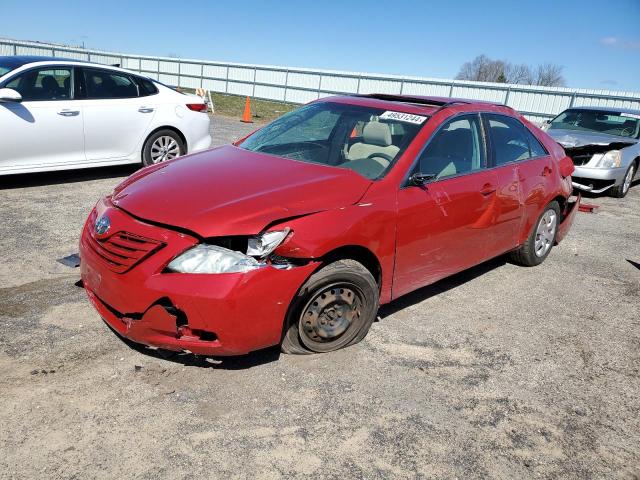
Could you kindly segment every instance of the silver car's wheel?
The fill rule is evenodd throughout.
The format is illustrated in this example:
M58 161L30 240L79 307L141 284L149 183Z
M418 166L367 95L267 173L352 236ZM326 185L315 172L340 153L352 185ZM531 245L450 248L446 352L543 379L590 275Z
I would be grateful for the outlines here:
M542 216L539 221L536 231L536 235L535 239L534 248L535 255L540 258L544 257L546 255L553 245L555 238L557 223L557 215L555 209L548 209Z
M154 164L175 158L180 155L180 147L174 138L170 136L159 136L151 145L151 159Z
M631 185L633 179L634 173L634 165L631 165L624 179L622 191L622 192L625 196Z
M622 182L618 186L612 187L609 191L609 195L616 198L622 198L626 196L630 189L634 176L636 168L636 164L632 163L629 167Z

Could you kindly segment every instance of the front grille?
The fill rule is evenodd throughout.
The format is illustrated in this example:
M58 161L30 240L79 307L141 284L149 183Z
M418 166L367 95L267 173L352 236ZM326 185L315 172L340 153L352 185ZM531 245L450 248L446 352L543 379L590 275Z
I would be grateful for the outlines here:
M586 164L590 161L593 156L593 154L577 154L572 156L571 157L574 164L574 165L578 166L582 166Z
M95 219L92 218L88 226L89 231L87 237L88 245L104 262L111 270L117 273L124 273L143 260L164 246L162 242L131 233L120 231L104 239L97 239L94 235L94 225Z

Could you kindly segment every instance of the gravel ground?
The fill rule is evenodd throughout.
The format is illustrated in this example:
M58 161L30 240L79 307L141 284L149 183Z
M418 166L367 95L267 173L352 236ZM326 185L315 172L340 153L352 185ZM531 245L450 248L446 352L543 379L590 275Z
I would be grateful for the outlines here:
M75 251L82 223L98 197L107 193L135 168L105 169L3 178L0 187L0 383L0 478L314 478L640 478L640 184L623 201L605 197L588 200L602 206L597 214L580 213L568 238L537 268L520 268L499 258L403 298L380 310L380 319L363 342L345 350L321 356L286 356L273 349L238 358L211 361L186 355L167 358L122 342L103 324L77 285L79 272L54 261ZM216 117L213 126L216 143L229 142L256 127Z

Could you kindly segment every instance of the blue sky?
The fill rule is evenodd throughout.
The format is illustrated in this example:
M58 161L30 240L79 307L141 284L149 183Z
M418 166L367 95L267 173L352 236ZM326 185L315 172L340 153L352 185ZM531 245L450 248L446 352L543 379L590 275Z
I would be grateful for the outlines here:
M589 88L640 91L640 0L539 0L483 1L461 0L445 2L410 0L354 0L278 1L238 0L231 2L176 0L105 2L2 0L0 19L0 37L74 44L86 43L86 47L134 53L237 62L450 78L456 75L461 64L480 54L517 63L535 64L550 62L562 65L568 86Z

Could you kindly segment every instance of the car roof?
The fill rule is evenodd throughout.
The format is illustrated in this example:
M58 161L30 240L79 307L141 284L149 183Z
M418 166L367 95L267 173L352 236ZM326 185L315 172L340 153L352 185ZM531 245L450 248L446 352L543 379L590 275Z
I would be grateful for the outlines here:
M39 56L19 55L14 56L0 56L0 61L4 63L9 63L16 67L25 65L30 63L45 62L58 61L86 63L90 63L85 61L74 59L69 59L61 57Z
M65 58L61 57L35 56L19 56L0 56L0 64L9 65L15 69L31 64L44 64L44 65L53 63L72 64L76 64L84 66L89 66L117 71L131 75L133 75L151 80L156 83L161 83L153 79L142 73L125 69L111 65L96 63L83 60ZM8 73L13 75L13 71Z
M602 107L594 106L575 106L577 107L572 107L565 110L565 111L570 110L582 110L603 111L617 113L626 113L640 115L640 110L627 108L614 107L600 106Z
M371 93L373 94L363 94L341 95L321 98L319 101L330 101L342 103L348 103L371 107L380 108L392 109L404 112L430 116L443 109L460 107L469 111L473 110L473 107L483 110L505 113L512 115L516 114L515 110L500 104L480 100L431 96L421 96Z

